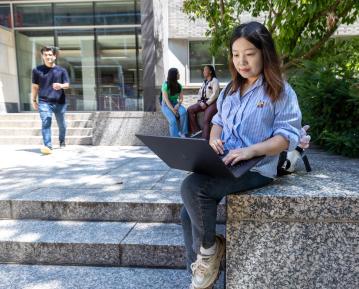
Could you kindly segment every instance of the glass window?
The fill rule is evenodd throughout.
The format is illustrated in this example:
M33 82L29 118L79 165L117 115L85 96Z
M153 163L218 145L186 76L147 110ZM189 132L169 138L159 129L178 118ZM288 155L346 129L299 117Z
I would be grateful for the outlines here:
M204 65L213 65L212 57L209 51L209 42L207 41L195 41L189 43L189 52L190 74L190 82L193 83L200 83L203 81L203 77L202 73Z
M42 64L41 54L40 51L43 46L50 45L54 45L54 38L53 31L16 31L15 38L16 36L16 51L18 67L19 88L21 105L20 103L21 110L26 111L31 110L30 99L31 87L31 83L32 69L37 66Z
M53 22L52 5L50 4L37 4L33 3L31 4L18 4L14 5L14 19L16 27L26 27L53 26Z
M88 25L94 25L93 12L93 5L90 1L90 3L59 3L55 4L55 9L54 7L55 14L54 18L55 20L55 26L65 26Z
M132 1L120 0L122 1L110 2L101 2L95 3L95 9L96 25L104 25L125 24L140 24L141 20L140 21L140 16L139 1Z
M231 80L231 76L228 65L228 53L226 50L222 50L215 58L215 65L214 65L217 77L220 82L225 83L229 82Z
M136 38L136 31L134 27L130 29L97 29L97 85L99 110L137 110L139 106L140 77L138 69L140 64L138 52L139 46L139 42Z
M218 56L212 57L209 49L210 47L210 41L194 41L189 43L189 53L190 75L190 83L199 83L203 81L202 71L204 66L208 64L213 65L215 69L217 77L220 82L228 82L231 78L230 73L228 69L228 59L227 52L224 50L220 52Z
M7 4L3 5L0 5L0 26L8 27L10 28L12 27L11 18L10 6Z
M85 111L92 111L97 110L96 87L95 66L95 50L94 33L93 29L79 30L74 30L62 30L56 31L57 40L57 44L60 49L60 53L58 59L58 64L66 69L69 75L70 81L70 88L66 92L68 106L68 110Z

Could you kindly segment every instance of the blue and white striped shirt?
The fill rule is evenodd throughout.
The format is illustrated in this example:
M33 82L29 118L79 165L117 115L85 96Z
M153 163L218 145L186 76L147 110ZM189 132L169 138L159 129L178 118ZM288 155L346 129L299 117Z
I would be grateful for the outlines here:
M228 94L223 101L224 90L223 88L217 101L217 105L218 113L212 118L212 123L223 127L221 138L224 142L224 147L228 150L250 146L254 144L262 142L276 135L281 135L289 141L289 146L288 151L293 150L299 144L301 124L301 113L295 92L288 83L285 83L284 90L281 97L277 101L272 102L265 89L265 84L262 74L241 98L239 90L232 94ZM273 178L276 174L279 155L274 156L267 156L254 167L251 170L259 173L264 176Z

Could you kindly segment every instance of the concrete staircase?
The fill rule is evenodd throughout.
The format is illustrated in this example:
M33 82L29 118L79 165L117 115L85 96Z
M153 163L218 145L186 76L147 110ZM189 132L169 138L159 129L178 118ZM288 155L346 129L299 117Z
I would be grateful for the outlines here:
M0 145L42 145L41 126L41 122L38 113L14 113L12 114L0 114ZM86 145L91 145L92 143L93 128L92 113L66 113L67 130L66 143L70 145L75 145L79 144ZM58 130L55 116L53 116L52 127L52 136L54 145L58 145Z
M6 157L0 165L0 274L0 289L18 289L22 288L53 289L88 288L105 289L154 288L183 289L188 288L190 281L190 274L185 270L185 254L181 226L179 222L179 211L182 205L179 192L180 182L188 173L171 169L146 149L142 147L97 147L69 146L62 150L55 149L53 154L45 157L40 155L37 148L26 147L16 148L4 146L0 148ZM220 205L218 223L224 222L224 204ZM218 231L224 233L224 225L218 224ZM223 276L216 289L223 288Z

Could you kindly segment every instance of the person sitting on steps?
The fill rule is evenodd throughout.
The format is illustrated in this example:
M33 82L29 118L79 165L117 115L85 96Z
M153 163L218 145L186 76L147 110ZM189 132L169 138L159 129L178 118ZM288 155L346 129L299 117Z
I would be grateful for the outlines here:
M202 134L202 138L209 139L211 121L213 117L217 112L216 101L218 97L220 88L218 79L217 79L214 67L211 65L205 65L203 71L204 81L200 89L198 94L200 98L197 103L192 105L187 109L188 113L189 121L189 129L192 135L196 135L200 130L197 120L197 114L200 112L204 112L203 125Z
M181 84L178 81L180 74L176 68L171 68L168 72L167 80L163 83L161 92L162 94L161 105L161 109L169 124L169 128L170 136L175 137L185 137L188 132L188 121L187 112L185 108L182 104L183 100L183 93ZM178 129L177 120L178 118L180 121L180 130Z

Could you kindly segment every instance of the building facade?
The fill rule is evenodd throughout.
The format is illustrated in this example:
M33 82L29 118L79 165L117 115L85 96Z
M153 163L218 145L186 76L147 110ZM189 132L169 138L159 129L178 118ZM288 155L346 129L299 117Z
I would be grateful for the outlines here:
M180 81L188 91L196 92L202 81L201 71L205 64L214 64L220 83L228 82L227 57L223 55L215 58L208 51L209 43L205 36L207 26L204 21L191 22L181 9L183 0L95 0L91 1L77 0L14 0L0 2L0 112L30 112L31 69L41 63L40 48L45 45L53 45L60 48L58 64L66 68L70 77L71 87L67 92L69 111L155 111L158 92L169 68L178 67L181 76ZM338 33L342 35L359 35L359 24L340 27ZM242 22L253 19L248 15L242 15Z

